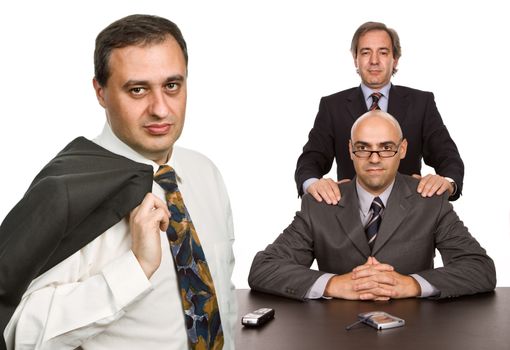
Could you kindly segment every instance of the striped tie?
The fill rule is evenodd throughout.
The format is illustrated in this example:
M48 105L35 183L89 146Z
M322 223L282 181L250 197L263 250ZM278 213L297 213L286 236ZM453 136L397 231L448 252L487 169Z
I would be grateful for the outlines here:
M167 235L175 265L182 300L189 343L192 349L222 349L224 340L216 293L210 271L196 231L184 203L177 184L175 171L169 166L165 165L160 167L153 179L164 189L168 207L171 214Z
M382 96L383 95L379 92L375 92L370 95L372 99L372 105L371 105L369 110L371 111L376 109L379 110L380 110L380 108L378 104L379 101Z
M370 208L372 212L371 218L365 227L365 231L367 236L368 243L371 250L373 248L374 244L382 218L382 214L384 211L384 205L379 197L375 197L372 203Z

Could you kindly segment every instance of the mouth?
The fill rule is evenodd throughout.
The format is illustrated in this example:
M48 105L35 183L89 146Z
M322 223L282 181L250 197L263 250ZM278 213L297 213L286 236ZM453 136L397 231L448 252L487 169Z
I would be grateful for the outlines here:
M381 173L385 170L382 168L370 168L366 169L366 171L369 175L370 174L376 175Z
M166 123L155 123L153 124L145 125L144 127L147 132L152 135L163 135L167 134L170 130L172 126L172 124Z

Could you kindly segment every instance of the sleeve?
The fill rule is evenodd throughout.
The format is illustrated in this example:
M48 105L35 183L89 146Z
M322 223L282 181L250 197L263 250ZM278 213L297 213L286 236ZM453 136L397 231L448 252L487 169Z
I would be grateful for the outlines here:
M306 294L304 299L318 299L320 298L331 299L331 297L326 297L324 296L324 292L328 283L331 278L335 276L334 274L329 273L325 273L317 279Z
M271 244L267 246L265 250L257 253L252 263L248 279L249 286L256 290L299 300L304 300L307 293L315 282L324 272L309 269L315 258L313 251L313 239L309 222L308 210L309 202L314 199L308 195L303 198L301 211L297 212L293 221L289 227Z
M335 155L334 148L335 143L334 139L332 117L327 105L325 98L321 98L318 113L315 120L314 125L309 134L308 141L303 148L303 152L298 159L295 174L295 179L299 195L303 196L303 183L310 178L321 178L330 171Z
M4 332L7 349L34 349L38 350L55 349L74 349L80 346L84 340L93 337L101 332L110 324L124 315L124 308L144 296L151 290L151 286L133 253L129 250L118 258L109 263L101 272L86 278L80 278L72 281L81 260L80 252L76 253L35 280L25 294ZM64 276L69 280L64 283L55 282L55 276Z
M446 196L443 195L435 233L435 244L441 255L444 267L418 272L416 273L440 291L438 298L443 298L474 294L493 290L496 285L496 274L494 262L476 240L468 231L453 209Z
M457 187L457 191L449 200L455 200L459 198L462 192L464 173L464 165L456 145L443 122L437 107L432 93L427 93L427 99L425 115L423 123L423 155L425 164L434 168L436 173L444 177L448 177L453 179Z

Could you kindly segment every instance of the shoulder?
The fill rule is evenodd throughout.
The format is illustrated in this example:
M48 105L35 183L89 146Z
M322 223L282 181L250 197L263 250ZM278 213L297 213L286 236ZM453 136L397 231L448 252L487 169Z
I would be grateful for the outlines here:
M397 93L401 95L415 96L420 97L424 97L433 96L433 93L431 92L417 89L399 85L392 85L390 92L391 95L391 92Z
M175 163L180 167L188 169L194 169L207 170L211 171L218 172L218 168L216 166L208 157L201 153L197 151L182 147L174 146L172 153L172 157Z
M183 179L198 186L213 187L225 187L222 175L216 165L208 157L201 153L190 149L174 146L172 153L172 162L178 175Z
M441 195L435 195L431 197L422 197L420 193L417 192L417 188L420 181L421 180L408 175L398 173L395 185L398 190L404 193L406 196L414 201L417 206L420 202L424 206L441 206L441 202L448 203L448 192L446 192Z
M330 101L344 100L348 98L349 98L358 91L360 90L359 86L340 91L330 95L324 96L321 100L327 102Z

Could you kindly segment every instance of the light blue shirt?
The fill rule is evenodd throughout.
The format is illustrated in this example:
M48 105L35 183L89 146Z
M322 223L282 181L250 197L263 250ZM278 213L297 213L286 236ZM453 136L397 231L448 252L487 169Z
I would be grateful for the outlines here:
M371 94L375 92L378 92L382 94L378 102L379 107L382 111L387 112L388 108L389 96L389 92L391 87L391 83L389 83L378 90L372 90L364 84L362 82L360 86L362 91L367 108L367 110L370 108L373 102L372 99Z

